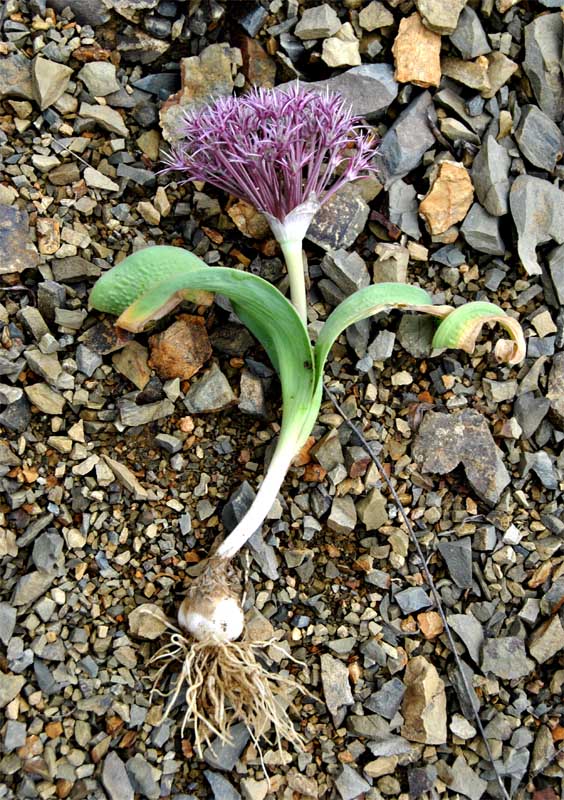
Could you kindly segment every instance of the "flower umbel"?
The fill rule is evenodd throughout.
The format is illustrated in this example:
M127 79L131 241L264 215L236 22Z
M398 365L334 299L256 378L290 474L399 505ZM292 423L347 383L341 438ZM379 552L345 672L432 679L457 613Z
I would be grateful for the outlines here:
M181 137L167 158L166 170L183 172L187 179L204 181L247 201L266 216L286 258L293 301L305 321L305 291L301 245L313 216L330 197L349 181L367 177L375 172L373 159L376 143L375 137L364 128L341 95L294 86L284 90L267 90L257 87L241 97L220 98L205 108L187 113L179 130Z

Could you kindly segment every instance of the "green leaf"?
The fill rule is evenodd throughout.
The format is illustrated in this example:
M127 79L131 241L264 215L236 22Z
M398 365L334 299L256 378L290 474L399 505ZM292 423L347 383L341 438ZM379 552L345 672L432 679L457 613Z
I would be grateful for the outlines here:
M448 313L451 309L447 306L432 306L432 298L426 291L418 287L397 283L380 283L362 289L347 298L330 314L321 330L314 350L316 379L321 382L326 359L336 339L348 326L380 312L398 309L421 311L439 316Z
M150 290L165 279L187 274L199 269L210 269L201 259L189 252L180 248L168 246L155 246L142 249L133 254L101 276L94 286L90 296L90 304L93 308L119 316L145 292ZM133 333L142 328L132 327ZM177 298L177 303L185 298Z
M192 254L179 248L151 247L140 251L130 256L99 279L91 293L90 302L93 307L120 315L117 324L130 330L138 331L150 321L161 317L188 295L202 291L220 293L231 300L236 314L262 344L280 377L283 397L283 420L279 439L283 440L301 430L302 421L310 410L314 389L313 353L306 329L294 308L276 288L257 276L228 268L211 268Z
M494 354L499 361L505 361L512 365L521 362L526 354L526 344L521 326L516 319L508 315L500 308L494 304L481 301L467 303L454 310L443 319L436 332L433 341L433 348L450 348L461 349L469 353L474 351L477 339L486 323L493 324L498 323L510 334L511 340L502 339L496 343Z

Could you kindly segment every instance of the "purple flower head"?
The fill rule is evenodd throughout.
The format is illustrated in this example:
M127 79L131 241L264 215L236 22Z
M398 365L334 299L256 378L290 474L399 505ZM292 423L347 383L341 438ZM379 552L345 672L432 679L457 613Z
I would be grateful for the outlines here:
M321 93L298 85L284 90L267 90L257 87L244 96L219 98L203 109L187 113L180 125L179 140L168 157L166 171L184 172L188 179L204 181L247 201L268 217L276 234L276 222L283 223L294 210L303 206L311 210L311 215L339 189L348 182L374 174L375 138L361 126L361 120L353 115L345 100L339 94Z

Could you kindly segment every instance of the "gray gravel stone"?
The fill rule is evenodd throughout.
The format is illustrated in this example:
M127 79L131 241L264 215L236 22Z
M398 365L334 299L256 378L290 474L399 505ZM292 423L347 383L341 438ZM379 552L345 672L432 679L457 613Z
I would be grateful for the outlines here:
M359 187L347 184L326 202L317 213L309 227L306 237L309 241L328 251L334 251L351 246L362 232L368 219L369 207L363 198Z
M37 571L26 574L19 578L14 591L12 602L14 606L21 606L26 605L40 598L48 589L55 578L54 574Z
M182 440L169 434L160 433L155 438L155 443L168 453L173 454L179 452L182 448L183 444Z
M87 87L89 92L95 97L100 97L108 95L114 92L119 91L120 85L116 77L116 69L114 65L108 62L100 61L93 61L85 64L79 72L77 77L84 82Z
M390 221L396 225L406 234L416 240L420 240L421 234L419 225L417 193L414 187L400 179L393 182L389 189L389 211Z
M302 40L307 40L331 37L339 30L341 23L334 8L326 3L305 9L302 16L294 30L295 35Z
M545 451L540 451L535 453L523 453L523 467L522 474L527 475L531 470L535 473L544 487L550 490L554 490L558 489L559 485L558 475L550 455Z
M121 423L127 427L145 425L163 418L165 418L173 414L175 409L174 404L170 400L166 399L153 403L149 403L142 405L138 405L127 398L120 398L117 403L119 410Z
M342 800L354 800L371 789L370 784L359 775L358 772L348 765L343 765L341 772L335 780L335 785Z
M31 61L21 53L17 52L0 59L0 99L8 97L20 98L26 100L33 100L33 90L31 76Z
M515 132L515 136L521 152L529 162L535 166L550 172L554 170L558 159L562 151L562 137L558 126L536 106L528 105L523 107L519 124Z
M52 262L52 268L55 281L59 281L66 283L77 281L87 277L99 277L101 271L99 266L92 263L80 256L69 256L69 257L58 259ZM57 288L57 296L60 291Z
M248 729L243 723L237 723L231 727L230 732L231 740L227 743L215 740L212 743L204 752L204 759L208 765L213 768L228 772L232 771L235 767L249 740L250 736Z
M488 639L484 641L482 653L482 671L489 672L503 679L512 680L519 679L531 673L534 667L534 662L527 658L524 643L520 638L513 636Z
M241 800L241 796L239 793L225 777L218 773L209 770L205 770L204 775L209 784L212 791L214 800Z
M42 111L57 102L57 101L66 90L73 72L70 67L51 61L40 56L36 56L33 60L32 65L32 81L34 98L38 103Z
M227 379L217 364L213 364L211 368L196 383L192 384L185 398L184 403L189 413L207 413L221 410L234 403L236 399Z
M360 519L368 531L374 531L389 523L389 519L387 511L387 503L386 499L382 494L379 489L373 488L368 495L357 502L356 507Z
M3 708L7 705L19 694L25 683L25 678L21 676L17 675L8 674L4 672L0 672L0 708Z
M525 36L525 58L523 62L523 66L531 84L534 94L541 109L546 114L555 122L559 122L562 118L564 110L564 89L562 81L560 62L562 56L563 34L563 24L559 13L539 15L524 28Z
M471 175L478 200L490 215L500 216L508 213L509 179L509 172L511 161L510 157L506 149L497 143L493 136L488 135L485 139L480 150L474 160Z
M403 614L410 614L433 605L432 601L427 593L422 587L417 586L415 587L410 587L395 594L394 599L400 607Z
M513 183L510 193L510 207L518 235L518 253L528 275L543 274L536 254L536 246L553 240L560 244L564 243L564 227L561 223L564 216L564 193L547 181L529 175L520 175Z
M11 719L7 721L4 733L3 743L4 751L9 753L25 744L27 733L26 724Z
M468 0L452 0L448 2L433 0L415 0L416 7L422 17L424 25L436 33L441 34L452 34L457 27L459 16L467 1Z
M321 676L325 700L327 707L333 718L335 728L340 728L347 714L347 707L355 702L350 688L348 668L344 662L328 654L322 654L320 663L321 667Z
M554 616L545 622L533 632L528 643L530 653L538 663L544 663L554 656L564 648L564 629L557 613Z
M551 370L549 374L548 388L546 399L548 400L551 414L559 428L564 430L564 353L559 353L554 357Z
M160 797L160 791L159 786L155 779L152 767L141 754L138 753L128 760L125 766L129 777L130 783L134 791L140 793L143 798L148 798L148 800L158 800Z
M80 371L88 377L91 377L99 366L103 363L103 358L98 354L94 352L82 344L79 344L76 351L76 356L77 366Z
M476 58L481 55L487 54L491 51L485 31L478 15L471 7L467 6L462 9L456 29L450 36L450 40L459 51L463 59L468 60Z
M368 63L348 70L326 80L307 83L308 89L316 89L321 92L338 92L350 106L352 113L369 119L380 116L394 100L398 93L398 85L394 77L394 70L392 65L383 63ZM286 87L291 84L282 84L281 88Z
M118 755L115 751L110 751L106 757L102 769L102 783L111 800L134 800L134 790L131 784L125 765Z
M535 392L525 392L516 398L513 409L515 417L522 430L522 437L525 439L531 439L546 416L550 407L550 401L548 397L536 396Z
M469 246L480 252L492 255L504 255L505 251L505 246L501 237L498 218L489 214L479 203L474 203L467 215L461 227L461 232Z
M340 534L347 534L354 530L357 520L357 515L354 501L350 495L345 495L340 497L335 497L332 504L330 514L327 521L328 528Z
M0 264L0 275L14 273L19 273L36 266L39 260L38 254L31 241L29 217L26 211L17 207L0 204L0 250L2 257Z
M355 252L350 253L345 250L341 249L334 252L330 251L324 257L321 262L321 268L327 277L331 279L341 290L345 295L349 295L362 288L370 285L370 276L364 260Z
M32 558L34 565L42 572L49 574L56 574L61 564L64 560L63 553L64 540L60 535L54 532L47 532L40 535L35 542L33 547Z
M474 688L474 673L468 664L462 661L462 669L471 694L469 695L466 689L459 670L456 666L452 664L447 667L447 673L451 683L457 695L461 711L466 719L472 721L474 720L473 709L480 712L481 702Z
M470 614L451 614L446 617L449 625L464 643L472 660L479 665L481 657L481 650L484 638L483 628L479 621Z
M397 678L393 678L388 681L376 692L371 695L368 701L364 704L367 709L391 721L401 707L401 703L405 692L405 687L402 681Z
M441 474L450 472L461 462L465 468L466 475L474 490L487 504L494 505L498 502L502 492L511 480L501 458L501 453L494 441L486 421L478 412L469 409L457 414L450 415L434 412L427 412L419 429L413 452L415 460L421 463L424 471Z
M376 159L379 165L382 178L387 188L397 179L406 175L417 167L421 162L426 151L435 144L435 139L429 124L429 118L436 123L436 116L431 95L428 91L424 91L402 112L384 136L380 145Z
M13 634L16 622L16 609L6 602L0 602L0 641L6 646L9 642Z
M402 315L398 330L398 340L403 349L415 358L424 358L430 355L432 350L432 341L435 330L435 323L431 317L420 315L406 315Z
M439 543L438 549L445 561L450 575L454 582L459 588L465 589L472 587L472 551L470 537L465 537L457 541L443 541Z
M461 753L456 759L451 767L453 779L449 786L450 791L459 793L471 800L480 800L488 788L488 784L486 780L481 779L475 771L470 767Z

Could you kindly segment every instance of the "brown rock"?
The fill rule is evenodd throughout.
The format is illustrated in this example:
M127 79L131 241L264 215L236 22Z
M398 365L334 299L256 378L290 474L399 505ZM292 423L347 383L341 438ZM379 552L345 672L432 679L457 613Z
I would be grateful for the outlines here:
M57 738L63 731L63 727L60 721L49 722L45 727L45 732L47 736L51 739Z
M475 59L475 61L466 61L462 59L446 56L441 61L441 68L443 76L451 78L466 86L481 92L488 91L491 89L490 81L488 76L489 60L483 55Z
M81 46L72 51L72 57L83 63L99 61L109 61L111 57L112 51L104 48L94 42L93 44Z
M473 186L469 173L463 165L457 162L443 161L433 171L431 177L431 188L419 207L419 212L424 218L432 235L438 235L444 233L456 223L464 219L472 203L474 191Z
M402 703L402 714L404 718L404 723L401 730L401 735L410 741L436 745L443 744L447 741L447 724L445 686L435 667L422 656L418 656L409 660L405 673L404 682L406 686L406 690Z
M425 639L431 640L437 637L443 632L444 628L440 614L434 611L420 613L417 617L417 621L420 629Z
M136 341L132 341L113 355L112 361L115 368L138 388L142 391L150 380L151 372L148 362L148 349Z
M274 61L255 39L241 35L235 39L235 44L240 48L242 57L242 71L248 83L252 86L258 86L266 88L273 88L275 84L276 74L276 65Z
M59 249L61 241L60 238L60 222L54 218L38 218L36 226L39 252L44 255L52 255Z
M240 200L228 209L228 214L241 233L249 238L262 239L266 237L270 231L269 225L264 215L259 212L250 204L244 200Z
M208 361L212 354L212 349L205 326L205 320L201 317L186 315L182 315L179 319L163 332L153 336L149 340L151 351L149 363L157 372L160 377L167 379L171 378L190 379Z
M441 79L440 53L441 45L441 36L429 30L423 25L420 15L416 12L408 17L401 20L398 33L394 42L392 50L396 62L395 77L398 82L411 83L421 87L438 86Z

